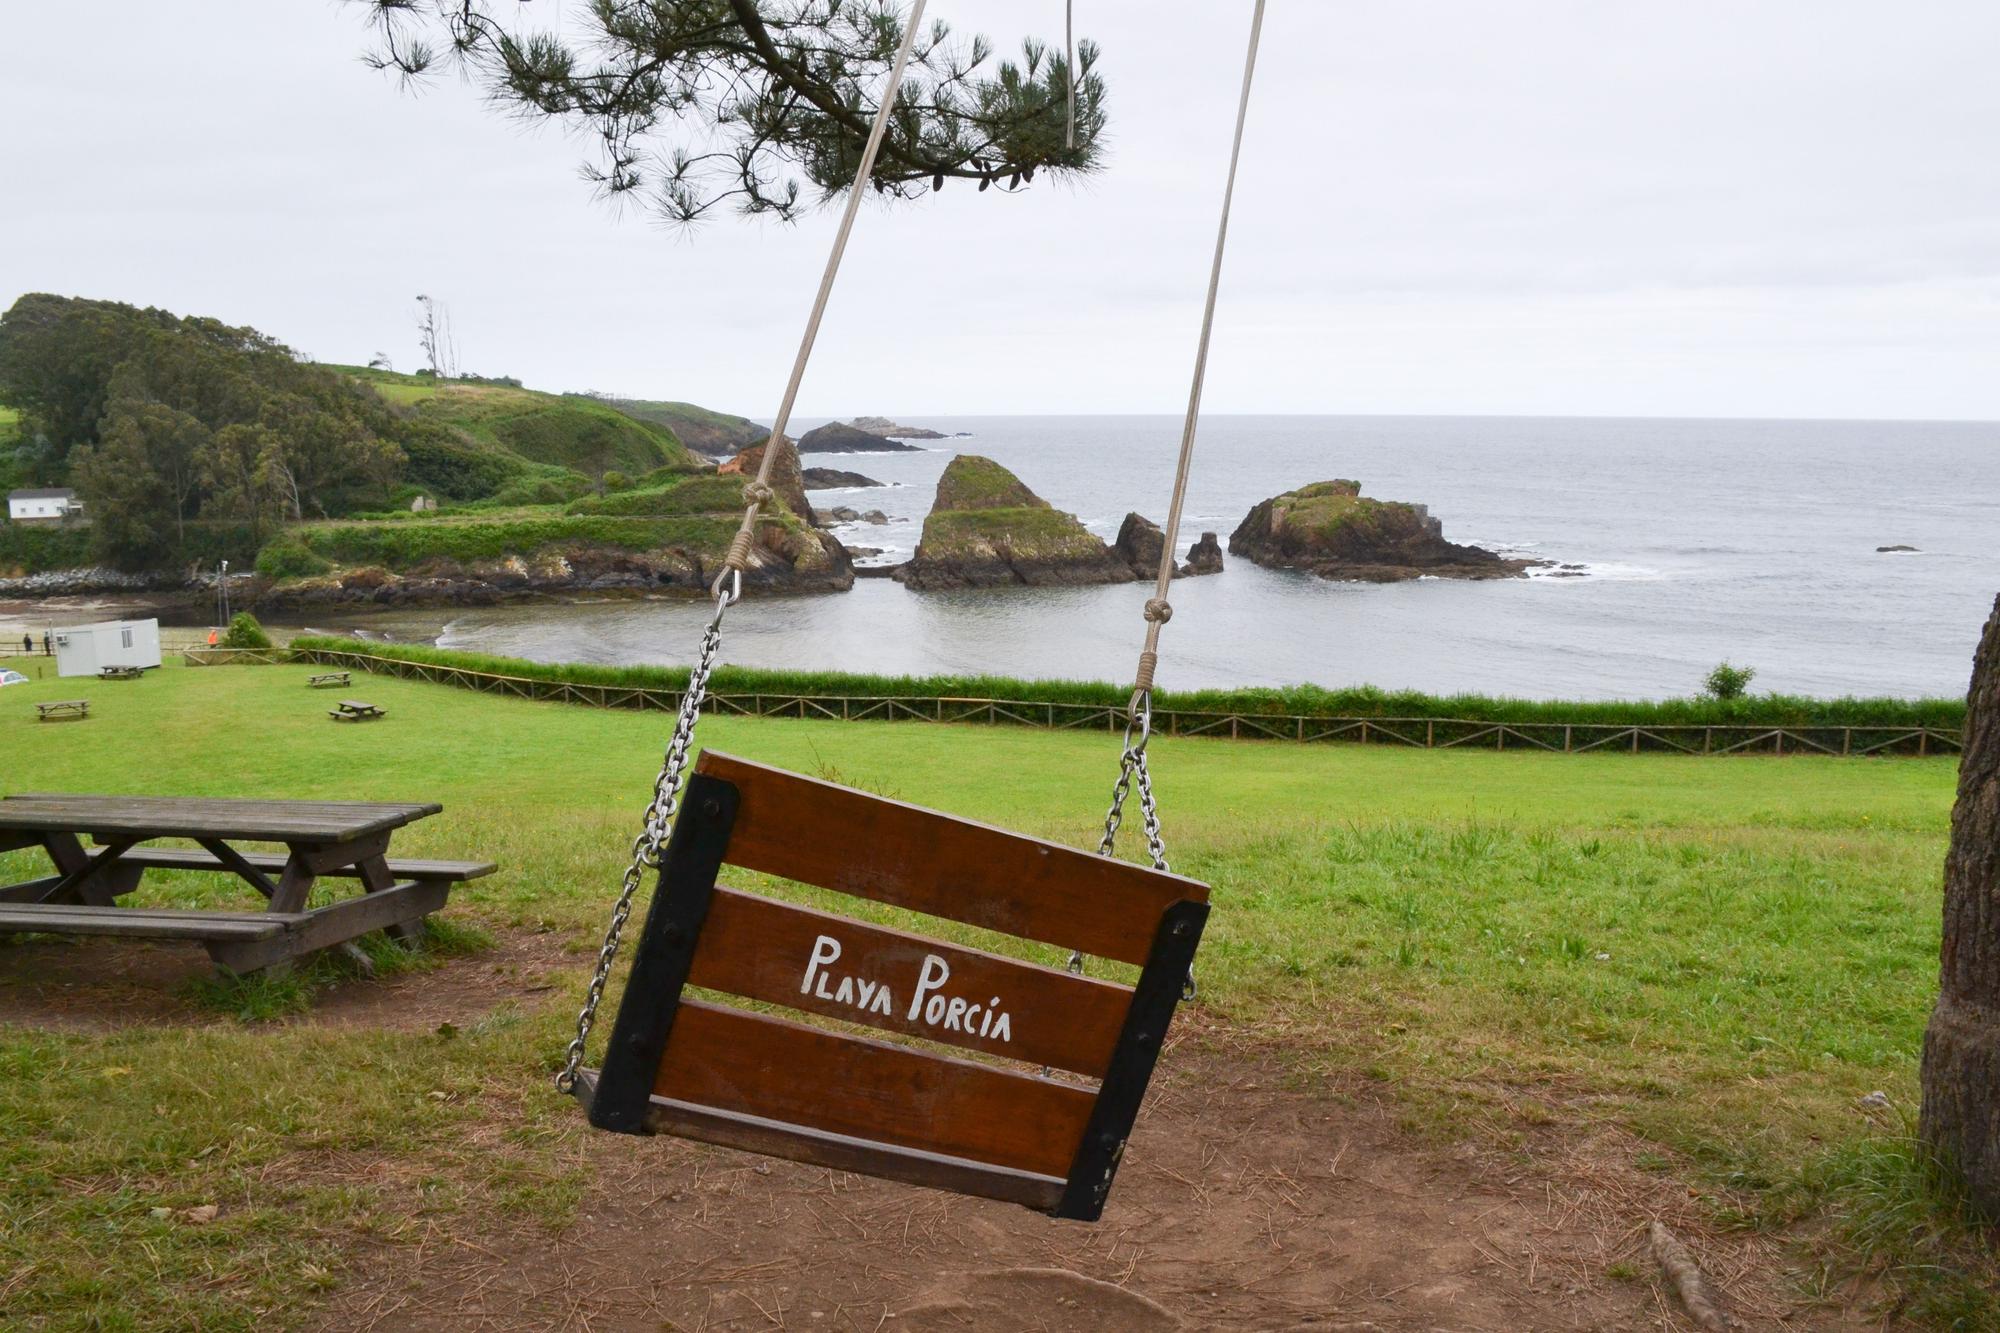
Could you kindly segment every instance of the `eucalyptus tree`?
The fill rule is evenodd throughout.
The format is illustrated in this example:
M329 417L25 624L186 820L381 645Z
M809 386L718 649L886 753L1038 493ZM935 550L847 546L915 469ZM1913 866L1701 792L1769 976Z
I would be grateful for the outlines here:
M694 223L721 208L788 219L851 182L903 31L899 6L887 0L595 0L560 11L525 0L348 0L367 9L374 34L367 58L376 67L413 81L451 69L471 79L504 111L580 131L593 145L584 175L608 196L639 198L671 222ZM1069 51L1029 38L1017 60L996 61L985 37L959 40L941 20L921 30L871 179L876 192L907 199L958 181L980 190L1019 191L1041 176L1079 175L1099 165L1105 94L1093 43L1077 44L1073 72Z

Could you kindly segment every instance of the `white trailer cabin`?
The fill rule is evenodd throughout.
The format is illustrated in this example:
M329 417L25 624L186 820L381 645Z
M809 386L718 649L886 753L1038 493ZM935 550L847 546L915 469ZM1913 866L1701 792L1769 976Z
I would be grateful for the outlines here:
M105 622L55 629L53 633L59 677L93 677L107 666L134 666L142 668L158 668L161 664L159 625L156 619Z
M79 513L82 507L76 499L75 490L68 488L16 489L8 493L8 517L10 521L20 523L60 523L74 513Z

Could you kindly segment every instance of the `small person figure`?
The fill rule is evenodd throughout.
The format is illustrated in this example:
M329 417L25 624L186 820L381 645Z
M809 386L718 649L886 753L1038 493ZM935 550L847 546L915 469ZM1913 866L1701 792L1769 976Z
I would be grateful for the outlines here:
M43 650L45 656L52 656L52 632L45 631L43 637Z
M23 656L32 656L33 648L32 634L24 633L22 642L23 646L22 650Z
M212 648L217 646L218 642L218 633L212 627L207 636L207 646Z

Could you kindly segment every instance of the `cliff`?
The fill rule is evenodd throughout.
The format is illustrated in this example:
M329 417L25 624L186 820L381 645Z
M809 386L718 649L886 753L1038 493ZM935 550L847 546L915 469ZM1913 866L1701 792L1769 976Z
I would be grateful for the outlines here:
M1390 582L1426 577L1484 579L1522 576L1536 562L1507 559L1481 548L1451 543L1443 537L1441 524L1421 505L1362 497L1356 480L1336 480L1312 484L1262 502L1253 508L1230 537L1229 552L1268 567L1305 569L1329 579Z
M1073 585L1132 581L1131 568L1072 515L1054 509L997 462L978 455L959 455L946 467L915 555L894 576L914 589L939 589L1017 585Z

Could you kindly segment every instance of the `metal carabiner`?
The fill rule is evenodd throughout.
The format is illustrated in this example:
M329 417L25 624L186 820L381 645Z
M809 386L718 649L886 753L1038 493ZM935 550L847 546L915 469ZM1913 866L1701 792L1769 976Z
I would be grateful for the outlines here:
M1151 736L1151 691L1136 692L1129 707L1123 741L1123 752L1128 757L1134 757L1144 753ZM1137 745L1133 741L1133 732L1136 725L1139 731Z
M710 591L717 601L717 617L742 598L742 570L726 566L718 575L711 585ZM726 591L723 587L725 580L729 581L730 586Z

